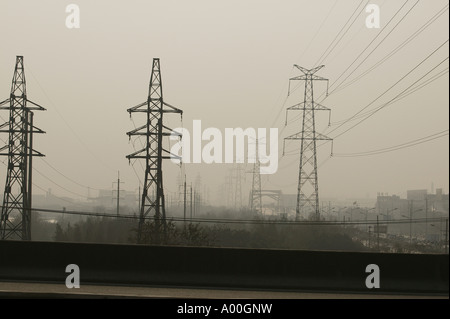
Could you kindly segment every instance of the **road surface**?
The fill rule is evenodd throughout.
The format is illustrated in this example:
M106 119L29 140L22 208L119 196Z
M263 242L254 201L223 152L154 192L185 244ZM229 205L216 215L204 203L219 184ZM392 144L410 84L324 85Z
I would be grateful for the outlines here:
M0 298L171 298L194 299L308 299L449 299L448 295L400 294L348 293L316 292L304 291L280 291L258 290L216 289L206 288L166 287L115 286L103 285L83 285L79 288L66 288L65 284L47 283L11 282L0 282Z

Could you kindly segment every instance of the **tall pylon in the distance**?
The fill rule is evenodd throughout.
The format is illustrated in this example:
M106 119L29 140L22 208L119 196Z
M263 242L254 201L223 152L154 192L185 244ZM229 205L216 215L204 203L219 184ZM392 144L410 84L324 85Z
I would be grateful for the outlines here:
M144 186L142 192L137 239L139 243L145 241L144 234L144 227L146 220L152 217L154 219L155 231L154 238L157 243L165 241L160 236L161 233L166 234L166 221L165 202L163 184L162 159L179 158L163 148L163 136L169 136L173 134L181 136L181 134L173 131L163 124L163 114L168 113L177 113L182 114L182 110L170 105L163 100L163 95L161 71L159 58L154 58L150 80L148 97L146 101L127 110L131 116L132 113L140 112L146 114L146 124L126 133L129 137L134 136L144 136L146 140L143 148L125 157L128 159L145 159L145 167Z
M240 164L235 164L234 169L233 167L234 187L234 209L237 210L241 209L243 205L242 196L242 179L243 173L242 175L243 168L238 165Z
M303 111L302 124L302 131L285 138L285 140L301 140L299 171L296 211L296 220L299 220L301 215L305 215L309 218L320 221L318 176L317 163L317 141L322 140L331 140L330 138L320 133L316 132L316 126L315 111L320 111L324 110L332 112L329 109L319 104L314 101L313 85L314 81L329 81L314 74L325 66L324 65L308 70L297 65L293 65L304 74L290 79L290 81L294 80L305 81L304 94L304 101L288 108L287 111L291 110L298 110ZM287 124L287 112L286 113L286 126Z
M31 240L31 221L32 199L32 158L36 156L40 157L45 156L33 149L33 133L46 133L33 125L33 110L41 111L46 109L27 99L25 74L24 69L24 60L23 56L17 56L10 95L10 97L0 103L0 110L9 110L9 121L0 126L0 133L9 133L8 144L0 148L0 156L8 156L8 161L6 179L1 212L0 227L0 240L11 239Z
M258 139L256 139L255 144L256 144L255 149L255 162L253 166L252 177L252 190L250 196L250 207L251 211L253 211L257 213L262 214L262 202L261 187L260 164L259 156Z

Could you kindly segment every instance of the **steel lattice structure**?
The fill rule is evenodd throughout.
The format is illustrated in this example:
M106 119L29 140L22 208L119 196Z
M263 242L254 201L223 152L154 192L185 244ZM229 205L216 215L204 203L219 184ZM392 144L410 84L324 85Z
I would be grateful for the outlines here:
M330 111L330 109L319 104L314 101L313 86L314 81L329 81L314 74L325 66L324 65L308 70L297 65L293 65L303 73L303 75L291 78L290 81L294 80L305 81L304 96L304 101L289 108L286 110L298 110L303 111L302 124L302 131L287 137L285 140L301 140L298 186L297 194L296 217L297 221L302 213L316 220L320 220L319 203L319 194L317 164L317 141L322 140L331 140L330 138L316 131L315 111L319 111L323 110Z
M148 97L146 101L127 110L131 116L132 113L140 112L146 114L146 124L126 133L131 140L131 136L143 136L147 139L143 148L125 157L128 159L145 159L145 168L144 185L141 199L140 214L138 230L138 243L143 241L145 221L153 215L155 225L156 241L161 242L159 235L162 229L164 235L166 232L166 219L165 204L163 184L162 159L178 158L163 148L163 136L170 136L171 134L182 135L163 125L163 113L178 113L182 114L182 110L170 105L163 100L163 94L160 64L159 58L154 58L150 80L149 91Z
M251 211L262 214L262 204L261 187L260 164L259 155L258 140L257 138L256 142L255 151L255 162L253 167L252 176L252 190L250 196L250 207Z
M9 121L0 126L0 132L9 134L9 140L8 144L0 148L0 155L8 157L8 162L5 187L2 206L0 224L0 238L4 240L7 239L14 239L31 240L31 220L32 198L32 158L35 156L43 157L42 153L38 152L33 149L33 133L46 133L33 125L33 111L36 110L40 111L45 110L43 107L27 99L26 85L23 56L17 56L11 90L10 97L4 101L0 103L0 109L5 110L9 110Z
M239 165L235 163L231 169L230 168L226 177L226 185L227 205L234 208L236 210L242 209L242 173L243 169Z

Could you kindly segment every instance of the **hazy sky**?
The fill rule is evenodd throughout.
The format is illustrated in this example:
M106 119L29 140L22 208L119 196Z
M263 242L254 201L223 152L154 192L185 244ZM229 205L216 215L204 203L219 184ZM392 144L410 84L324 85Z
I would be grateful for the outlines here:
M368 13L363 12L341 38L339 32L361 1L240 0L154 1L39 1L1 0L0 36L3 44L0 53L0 100L9 96L16 54L24 56L28 98L46 107L48 111L35 113L35 124L48 134L35 136L35 148L46 155L46 161L77 184L59 174L40 159L35 159L34 193L39 194L50 187L56 195L76 197L73 193L87 196L87 187L110 189L119 171L126 190L136 190L143 175L142 165L136 162L133 170L125 156L134 150L125 133L134 128L126 109L146 100L153 57L160 57L165 101L184 110L183 124L176 115L166 115L168 126L191 128L193 120L200 119L204 127L231 128L279 128L279 168L276 174L263 176L263 189L281 189L286 193L297 193L299 141L286 144L288 155L282 157L283 137L301 131L300 113L291 112L288 125L284 130L285 108L303 101L302 86L287 98L289 78L300 74L292 65L297 64L309 69L321 63L326 66L316 74L330 79L330 93L355 69L343 86L385 57L443 8L449 1L408 1L391 23L382 29L406 1L369 1L381 8L381 29L369 29L364 25ZM318 153L320 197L375 197L378 191L406 197L406 189L430 189L432 182L447 193L449 188L449 135L415 146L371 156L330 157L330 144L320 147ZM334 155L380 150L415 140L449 129L448 59L426 77L418 85L436 75L444 75L425 87L384 108L334 141ZM383 96L376 99L448 39L448 10L394 55L357 82L331 94L321 103L332 109L332 123L347 119L373 102L365 111L371 110L389 101L431 70L448 56L448 43ZM190 164L185 166L189 183L200 173L203 183L209 186L213 200L231 164ZM335 130L337 124L327 128L328 112L317 114L317 131L335 138L358 121L351 121ZM175 192L180 167L165 161L164 168L166 193ZM80 29L66 28L66 6L73 3L80 7ZM326 89L325 83L315 83L315 95L320 102ZM251 174L244 174L243 195L247 196L251 185ZM0 164L0 185L2 192L7 168ZM144 124L144 115L135 113L133 120L137 126ZM352 64L359 55L381 31L370 47ZM1 111L2 121L8 118L8 111ZM2 133L0 144L7 140L7 135ZM292 82L291 91L298 84Z

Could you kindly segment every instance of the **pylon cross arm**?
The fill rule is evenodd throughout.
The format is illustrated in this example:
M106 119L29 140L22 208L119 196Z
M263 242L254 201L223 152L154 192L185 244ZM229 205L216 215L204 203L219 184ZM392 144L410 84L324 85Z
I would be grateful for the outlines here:
M145 105L147 105L147 101L146 101L144 102L143 102L135 106L128 109L127 108L127 112L131 113L134 112L147 112L147 110L139 109L141 107Z
M26 101L29 103L30 103L36 107L26 107L26 109L31 110L38 110L45 111L46 109L40 105L32 101L27 99Z
M171 109L172 110L167 110L164 112L169 113L178 113L182 114L184 112L180 109L176 108L176 107L169 104L165 102L163 102L163 104Z
M324 65L316 66L318 67L309 70L296 64L294 64L294 68L295 67L305 74L311 74L311 75L315 73L319 70L324 67Z
M307 80L307 79L306 75L299 75L301 76L297 76L289 79L290 80Z

